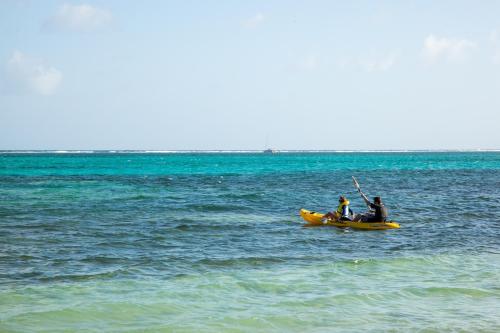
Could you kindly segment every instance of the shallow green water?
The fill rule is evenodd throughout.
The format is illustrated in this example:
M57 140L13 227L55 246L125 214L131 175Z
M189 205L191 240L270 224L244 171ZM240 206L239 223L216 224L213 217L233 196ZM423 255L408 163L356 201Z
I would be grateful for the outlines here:
M222 332L275 332L442 331L495 332L500 330L500 153L332 153L318 154L0 154L0 332ZM303 228L298 212L301 207L322 211L331 210L339 193L348 195L356 212L365 209L351 184L350 175L357 176L368 195L382 195L393 219L401 223L402 229L368 232L330 228Z

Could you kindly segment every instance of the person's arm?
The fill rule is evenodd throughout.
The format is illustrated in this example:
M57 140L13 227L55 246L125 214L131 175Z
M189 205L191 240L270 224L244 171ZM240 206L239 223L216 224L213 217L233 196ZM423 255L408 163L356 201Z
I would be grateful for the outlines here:
M359 192L362 198L365 202L367 206L371 207L371 203L364 193L362 193L361 191Z

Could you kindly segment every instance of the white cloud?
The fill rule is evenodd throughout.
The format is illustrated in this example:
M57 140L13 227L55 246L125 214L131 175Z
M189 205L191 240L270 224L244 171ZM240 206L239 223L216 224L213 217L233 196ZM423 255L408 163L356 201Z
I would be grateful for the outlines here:
M370 55L357 57L344 57L339 59L336 63L337 67L342 70L353 69L359 69L363 70L367 72L381 72L386 71L393 67L397 60L398 56L398 52L395 51L390 53L381 55Z
M490 32L490 41L496 44L498 41L498 37L499 39L498 31L496 30L494 30Z
M63 4L58 10L55 15L49 18L45 23L44 28L51 30L59 30L59 29L85 32L94 31L104 27L112 21L112 14L107 10L85 4L79 5Z
M47 65L38 59L26 55L18 51L14 51L7 64L7 83L9 88L17 92L25 92L43 95L53 95L61 83L63 76L61 72L53 67Z
M500 65L500 46L497 46L493 52L494 52L493 55L492 60L495 65Z
M302 69L307 70L314 70L318 68L319 64L319 62L317 56L313 55L309 55L299 63L299 67Z
M497 30L493 30L490 34L490 40L493 46L493 55L492 60L495 65L500 65L500 38L499 34Z
M441 59L456 63L460 63L466 60L468 51L476 47L476 43L465 39L441 38L435 36L431 34L424 41L424 46L422 52L422 54L426 61L431 64L435 63Z
M495 51L494 56L493 54L492 60L495 65L500 65L500 48L497 48Z
M395 53L392 53L387 55L379 57L374 57L367 59L360 59L359 64L363 69L369 72L386 71L392 67L395 64L397 56Z
M256 28L259 25L265 20L265 16L261 13L257 13L257 14L243 21L242 24L244 27L252 29L252 28Z

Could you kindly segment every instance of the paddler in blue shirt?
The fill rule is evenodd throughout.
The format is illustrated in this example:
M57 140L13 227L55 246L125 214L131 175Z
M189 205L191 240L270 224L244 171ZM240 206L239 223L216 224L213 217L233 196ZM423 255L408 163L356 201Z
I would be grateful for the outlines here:
M341 195L339 198L339 204L335 212L329 212L323 216L323 220L324 222L330 219L337 221L342 221L351 220L350 215L351 210L350 212L349 206L350 202L345 197Z

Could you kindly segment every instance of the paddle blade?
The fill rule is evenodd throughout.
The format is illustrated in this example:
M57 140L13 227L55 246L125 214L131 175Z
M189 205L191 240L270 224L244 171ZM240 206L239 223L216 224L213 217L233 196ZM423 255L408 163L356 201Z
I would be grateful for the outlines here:
M359 184L354 176L352 176L353 181L354 185L358 191L360 191L360 187Z

